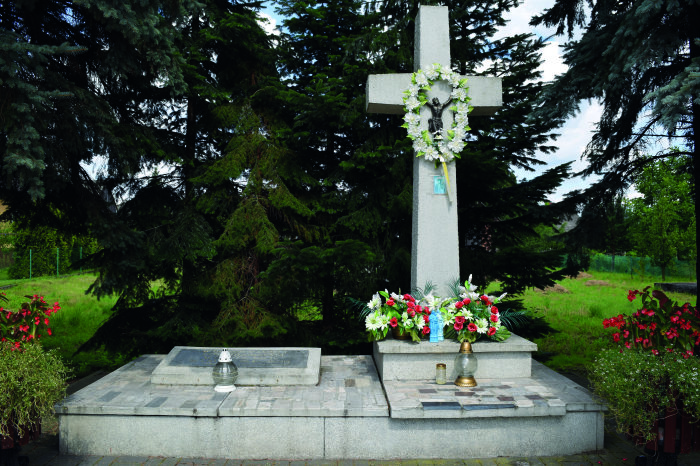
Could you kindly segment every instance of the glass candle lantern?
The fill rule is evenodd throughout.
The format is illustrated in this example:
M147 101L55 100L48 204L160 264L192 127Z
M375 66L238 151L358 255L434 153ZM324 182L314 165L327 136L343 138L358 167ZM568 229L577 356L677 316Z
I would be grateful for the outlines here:
M223 349L220 354L217 362L213 369L212 375L215 385L215 391L220 392L230 392L236 389L235 385L234 385L238 375L238 371L236 366L232 360L230 352L226 349Z
M436 363L436 383L439 384L445 384L446 382L446 364L442 363L438 363L437 365Z
M474 375L477 369L478 365L477 359L472 350L471 343L467 341L461 342L459 353L455 359L455 369L457 376L455 381L455 385L465 387L473 387L477 385Z

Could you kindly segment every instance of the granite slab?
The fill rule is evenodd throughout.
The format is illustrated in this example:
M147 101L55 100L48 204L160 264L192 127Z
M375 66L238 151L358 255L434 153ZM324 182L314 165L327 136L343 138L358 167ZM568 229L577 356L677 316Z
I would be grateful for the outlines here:
M282 347L280 348L227 348L238 369L237 385L318 385L321 353L321 348L304 348ZM223 348L175 346L153 372L151 382L155 384L180 385L213 385L212 370Z

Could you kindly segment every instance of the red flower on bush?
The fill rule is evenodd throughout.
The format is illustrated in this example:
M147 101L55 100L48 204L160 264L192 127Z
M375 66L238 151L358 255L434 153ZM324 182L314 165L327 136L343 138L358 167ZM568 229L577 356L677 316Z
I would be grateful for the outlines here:
M648 350L657 355L664 349L669 352L674 352L678 349L678 353L687 356L696 353L695 347L700 345L700 340L698 330L700 326L700 316L696 308L685 303L682 307L671 301L662 291L656 290L649 292L650 286L641 291L630 290L627 297L631 302L639 295L642 299L642 307L631 315L621 315L603 320L603 327L608 328L615 328L619 330L612 334L613 341L628 349L635 348L641 350Z

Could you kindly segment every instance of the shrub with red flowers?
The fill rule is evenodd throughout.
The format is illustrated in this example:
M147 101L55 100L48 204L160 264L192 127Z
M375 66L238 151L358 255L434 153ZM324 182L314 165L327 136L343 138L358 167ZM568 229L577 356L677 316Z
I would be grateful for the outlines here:
M618 429L628 433L643 443L654 440L658 434L652 428L657 421L670 413L678 413L694 422L700 421L700 393L698 382L700 359L694 357L700 344L700 316L696 308L686 304L680 306L668 298L663 292L646 287L642 291L630 290L627 297L630 302L641 297L641 307L631 315L623 314L603 320L604 327L613 329L612 339L621 349L602 351L593 365L590 378L595 393L603 399L617 422Z
M0 342L10 342L15 349L20 348L23 343L38 339L45 334L51 335L50 321L50 317L61 309L60 308L58 301L51 306L46 302L42 296L34 295L33 296L27 295L29 301L22 304L19 310L15 311L10 310L0 307ZM0 294L0 299L8 301L4 294Z
M603 321L604 327L617 329L612 335L613 341L628 349L636 348L650 351L657 356L662 351L680 353L684 358L688 358L697 352L697 348L700 344L700 315L696 307L691 306L687 303L681 306L669 299L662 291L656 290L650 292L650 286L641 291L635 290L630 290L627 297L628 301L633 301L638 297L642 298L641 308L630 316L621 314Z

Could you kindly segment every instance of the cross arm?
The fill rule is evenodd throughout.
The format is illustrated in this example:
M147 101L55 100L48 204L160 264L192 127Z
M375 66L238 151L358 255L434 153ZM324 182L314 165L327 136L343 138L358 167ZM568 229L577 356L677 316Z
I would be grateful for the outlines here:
M411 73L398 73L395 74L370 75L367 82L366 93L366 111L372 113L403 114L403 93L408 87L411 77ZM469 93L471 99L470 105L474 108L470 115L475 116L493 115L502 105L502 78L478 76L465 76L468 80Z

